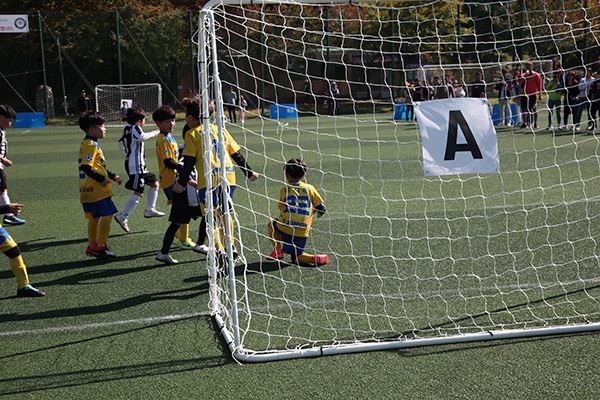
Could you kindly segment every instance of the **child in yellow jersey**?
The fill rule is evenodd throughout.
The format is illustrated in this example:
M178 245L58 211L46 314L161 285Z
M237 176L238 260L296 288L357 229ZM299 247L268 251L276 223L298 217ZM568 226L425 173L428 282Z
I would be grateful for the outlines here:
M328 256L324 254L311 254L304 251L315 213L320 218L326 211L322 198L313 186L305 182L305 176L307 169L306 163L300 159L291 159L286 163L285 172L287 183L280 191L279 202L279 217L268 225L268 233L275 248L269 258L279 260L284 258L284 254L290 254L294 263L313 266L326 265L328 261Z
M19 246L17 244L3 227L0 224L0 252L3 252L9 259L9 265L15 276L17 281L17 297L39 297L46 296L44 292L33 287L29 282L26 265L24 263ZM0 105L0 130L4 135L4 130L10 127L16 115L16 113L12 107L5 105ZM10 214L18 216L23 205L16 203L0 204L0 214Z
M178 163L179 157L179 147L176 140L172 134L175 124L175 112L172 107L165 105L156 110L152 115L153 119L160 131L156 143L156 154L159 168L160 178L160 186L163 190L167 198L169 204L172 204L174 192L172 188L176 181L178 172L182 169L183 165ZM189 231L189 224L180 224L175 236L179 239L178 247L185 249L192 249L197 245L188 237ZM178 262L167 253L163 253L159 251L156 256L157 260L172 264ZM170 248L172 242L167 245Z
M206 185L204 172L203 149L203 127L200 123L199 107L198 103L191 103L187 105L186 121L191 129L186 133L184 151L184 167L177 184L174 188L175 191L183 191L183 187L193 167L196 167L200 201L204 207L206 196ZM221 184L221 174L219 157L220 147L217 125L210 124L209 139L213 144L210 156L212 183L211 199L217 220L220 224L220 229L215 232L216 250L221 254L224 249L220 238L224 230L223 217L225 193ZM225 169L227 182L228 198L232 201L236 186L236 179L233 161L239 166L250 181L258 180L258 174L253 171L244 158L240 151L240 147L231 136L228 131L223 129L225 161ZM205 237L201 224L199 239L195 251L207 254L208 248L202 244ZM237 257L237 252L234 248L234 258ZM215 106L211 103L209 112ZM233 232L233 223L231 227Z
M88 223L88 236L89 244L85 252L86 255L99 258L113 258L117 256L109 249L107 244L110 231L110 225L114 214L118 211L112 200L112 186L110 179L121 185L120 177L107 169L103 152L98 143L98 139L103 139L106 135L105 120L101 113L87 112L80 117L79 126L86 134L80 148L79 157L79 184L80 198Z

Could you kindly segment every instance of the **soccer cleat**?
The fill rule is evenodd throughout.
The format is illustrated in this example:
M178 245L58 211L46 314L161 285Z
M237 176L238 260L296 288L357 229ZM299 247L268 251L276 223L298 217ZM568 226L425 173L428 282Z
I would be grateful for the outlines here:
M94 253L93 253L95 257L103 259L110 258L115 258L116 254L110 250L107 246L103 246L105 247L98 247Z
M85 251L85 255L91 257L95 257L97 256L96 253L98 249L97 245L95 244L88 246Z
M311 259L312 264L316 265L317 266L324 265L328 264L329 260L328 255L324 254L317 254L312 256L312 261Z
M25 224L27 220L18 217L14 215L10 215L10 216L5 215L3 218L3 222L2 223L6 225L13 225L13 226Z
M175 259L169 254L164 254L160 251L156 254L155 259L157 260L165 263L171 265L179 263L177 262L179 261Z
M128 224L128 219L124 215L120 213L116 213L115 215L114 213L114 219L125 232L129 232L130 230Z
M33 286L29 284L25 286L24 287L17 290L17 297L42 297L46 295L45 292L44 292L33 287Z
M165 216L165 213L157 210L155 209L148 209L144 211L144 214L143 214L145 218L161 217Z
M209 249L207 245L203 244L196 244L193 248L192 250L195 252L202 254L208 254Z
M176 245L180 248L186 250L192 250L196 247L196 243L194 242L189 238L183 241L181 240L177 241Z
M284 258L284 253L282 249L275 249L267 258L267 259L272 260L280 260Z

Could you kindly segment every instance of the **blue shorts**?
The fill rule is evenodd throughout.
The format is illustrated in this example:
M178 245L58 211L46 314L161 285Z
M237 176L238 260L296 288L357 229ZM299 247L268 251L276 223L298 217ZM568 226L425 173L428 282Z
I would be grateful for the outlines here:
M0 227L0 252L5 252L17 246L16 242L14 240L6 230L2 227Z
M170 186L163 189L163 191L168 200L168 201L172 202L174 193L173 190L173 188L174 184Z
M224 199L222 185L212 189L213 196L212 197L212 202L213 208L219 208L223 209ZM199 189L199 201L204 204L206 204L206 188ZM234 193L237 186L229 186L229 197L233 202Z
M93 202L82 203L83 208L85 213L91 213L92 217L96 218L113 215L119 211L113 202L111 197L108 197L99 201Z
M272 224L274 231L278 233L281 237L283 242L283 249L284 253L294 255L299 255L303 254L305 249L308 237L304 237L292 236L282 232L278 227L278 223L275 219Z

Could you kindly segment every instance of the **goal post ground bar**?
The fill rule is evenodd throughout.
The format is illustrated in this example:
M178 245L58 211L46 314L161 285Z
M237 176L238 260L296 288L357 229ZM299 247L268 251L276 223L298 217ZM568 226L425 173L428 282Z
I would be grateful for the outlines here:
M271 352L256 353L235 347L233 337L226 327L223 318L218 314L213 314L213 318L218 326L233 358L237 361L243 363L252 363L278 361L292 359L305 358L376 351L396 350L439 345L443 345L478 342L497 340L553 336L600 331L600 323L596 323L562 326L554 326L538 328L501 330L496 330L434 338L429 338L361 343L353 343L325 346L303 349L279 350Z

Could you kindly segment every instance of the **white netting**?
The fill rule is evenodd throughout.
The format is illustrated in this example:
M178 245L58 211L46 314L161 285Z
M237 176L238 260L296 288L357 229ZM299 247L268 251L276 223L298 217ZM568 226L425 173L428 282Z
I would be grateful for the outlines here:
M150 84L105 85L96 86L95 91L96 111L102 112L109 126L121 126L123 123L123 116L121 110L124 107L138 106L147 112L151 113L162 105L162 89L160 84L156 83Z
M220 78L223 92L231 86L249 102L246 123L226 126L245 150L250 164L262 175L257 184L245 183L240 172L235 197L237 247L245 261L236 267L237 307L241 347L246 351L268 352L330 345L439 337L489 331L600 322L600 248L600 143L595 136L546 129L548 91L543 91L538 107L540 129L499 128L500 175L464 175L435 178L423 176L419 133L414 121L393 121L394 102L409 102L406 82L433 70L454 75L470 84L472 70L484 70L487 95L493 104L500 69L514 71L531 60L547 82L555 72L582 67L597 68L600 8L595 1L583 6L581 1L541 2L512 1L475 3L444 1L400 1L390 5L334 3L315 5L285 2L253 5L212 3L217 31L207 36L217 41ZM272 250L267 234L267 223L277 216L278 191L284 183L282 165L290 158L304 158L309 166L307 179L324 197L329 213L315 223L306 251L329 254L331 264L315 269L264 260ZM219 312L230 332L235 332L231 293L225 277L219 277ZM281 104L295 104L299 118L270 119ZM335 80L341 93L333 98L329 88Z

